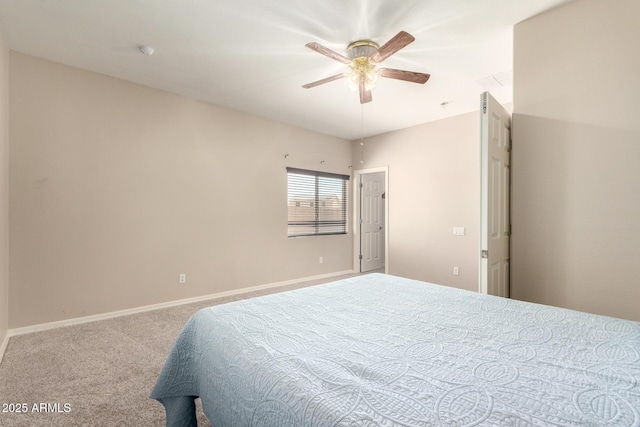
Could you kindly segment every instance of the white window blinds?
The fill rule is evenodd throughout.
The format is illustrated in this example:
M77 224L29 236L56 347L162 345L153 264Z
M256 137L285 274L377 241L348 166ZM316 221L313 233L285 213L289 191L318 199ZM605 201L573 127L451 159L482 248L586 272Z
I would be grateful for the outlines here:
M287 167L288 183L288 237L335 234L347 234L347 184L350 176L293 168Z

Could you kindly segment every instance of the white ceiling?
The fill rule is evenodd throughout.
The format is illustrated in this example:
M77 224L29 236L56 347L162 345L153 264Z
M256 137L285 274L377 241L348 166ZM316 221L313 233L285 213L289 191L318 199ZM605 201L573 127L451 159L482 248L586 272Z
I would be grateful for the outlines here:
M0 0L0 28L10 49L65 64L101 73L315 131L353 140L476 110L481 92L488 90L502 103L512 102L512 32L514 24L568 1L565 0L176 0ZM349 42L368 38L381 45L401 30L408 31L417 40L385 61L383 66L432 74L430 80L423 85L382 78L373 92L373 102L360 107L358 94L350 90L343 79L310 89L302 89L302 85L346 70L347 66L308 49L305 44L314 41L344 55ZM153 56L144 56L137 48L147 44L155 49Z

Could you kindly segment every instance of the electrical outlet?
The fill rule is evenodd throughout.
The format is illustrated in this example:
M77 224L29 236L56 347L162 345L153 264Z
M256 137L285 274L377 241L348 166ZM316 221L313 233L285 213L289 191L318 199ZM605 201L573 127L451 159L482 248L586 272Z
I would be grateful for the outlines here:
M459 268L456 266L454 266L453 269L453 275L457 275L455 276L459 275Z
M466 233L465 227L461 227L455 226L457 227L453 227L453 234L456 236L464 236Z
M319 258L319 263L322 264L323 264L323 258L321 255Z
M186 282L186 274L180 274L179 277L179 284L185 284Z

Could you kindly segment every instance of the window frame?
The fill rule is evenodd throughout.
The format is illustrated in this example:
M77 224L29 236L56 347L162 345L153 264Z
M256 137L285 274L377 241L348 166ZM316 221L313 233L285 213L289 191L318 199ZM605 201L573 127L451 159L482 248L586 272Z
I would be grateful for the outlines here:
M344 235L348 234L348 212L349 184L350 176L346 175L291 167L287 167L287 237L294 237L322 236L333 235ZM292 220L291 215L292 200L291 175L301 175L313 177L314 189L307 188L303 192L304 195L309 196L313 195L309 202L314 210L313 214L314 218L309 220ZM336 179L341 180L341 193L339 196L341 199L339 212L340 218L336 220L326 219L322 219L321 211L323 206L326 207L328 201L322 200L321 196L329 194L321 192L322 182L322 178L335 180ZM308 227L313 229L310 232L292 231L292 227ZM294 206L300 207L302 201L296 200ZM301 179L294 184L301 185L303 180ZM335 228L340 228L340 231L335 231Z

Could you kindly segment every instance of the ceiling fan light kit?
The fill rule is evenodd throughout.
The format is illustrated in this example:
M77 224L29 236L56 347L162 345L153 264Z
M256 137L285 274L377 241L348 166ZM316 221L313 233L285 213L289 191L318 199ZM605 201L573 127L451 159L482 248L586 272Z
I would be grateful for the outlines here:
M379 73L379 70L376 69L376 63L371 60L371 55L377 51L379 47L376 43L366 40L362 40L351 43L347 48L347 55L351 61L350 67L351 71L348 76L348 83L350 88L355 91L359 90L360 81L364 81L365 90L369 91L375 87Z
M342 73L332 76L304 85L303 88L310 88L346 77L351 88L359 91L361 104L372 102L371 90L375 87L378 76L422 84L426 83L430 76L429 74L386 68L377 68L377 65L416 39L408 33L401 31L381 47L373 41L367 40L359 40L348 45L346 57L315 42L309 43L305 46L336 61L349 65L351 71L347 73Z

